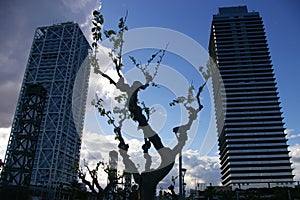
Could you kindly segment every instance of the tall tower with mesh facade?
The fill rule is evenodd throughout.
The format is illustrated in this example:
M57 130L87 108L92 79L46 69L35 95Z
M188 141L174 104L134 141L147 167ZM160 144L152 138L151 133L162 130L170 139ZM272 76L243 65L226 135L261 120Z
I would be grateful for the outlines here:
M230 186L234 188L268 187L285 186L293 186L293 177L289 153L284 131L284 126L278 94L265 33L262 19L258 12L248 12L246 5L237 7L231 7L219 8L219 13L213 16L209 47L209 53L216 63L220 73L220 77L214 75L213 80L215 107L221 167L222 181L223 185Z
M62 185L71 183L76 177L76 173L72 168L79 160L82 135L89 74L90 70L88 59L88 55L90 48L89 44L78 25L72 22L68 22L50 26L40 27L36 29L21 89L13 122L5 158L5 165L1 176L4 184L14 186L41 186L49 188L55 188Z

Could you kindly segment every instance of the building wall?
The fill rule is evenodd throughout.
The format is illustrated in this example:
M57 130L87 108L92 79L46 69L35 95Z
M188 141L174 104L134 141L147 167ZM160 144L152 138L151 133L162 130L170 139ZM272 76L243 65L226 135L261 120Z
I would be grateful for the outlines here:
M217 64L221 77L214 76L213 81L215 106L222 175L222 183L226 186L245 188L250 187L259 187L292 186L293 177L290 160L288 153L286 140L284 132L284 126L278 94L268 47L262 19L258 12L248 12L246 6L236 7L220 8L219 13L213 16L209 48L210 55Z
M42 85L47 91L47 95L36 150L30 185L44 185L50 187L69 183L76 178L76 173L72 168L79 160L86 98L88 86L88 81L90 68L87 58L90 47L77 23L69 22L51 26L41 27L37 28L34 37L20 93L12 128L11 136L13 135L15 127L19 126L18 121L18 115L24 92L25 85L33 83ZM81 82L75 89L74 87L75 80ZM6 158L12 149L8 146ZM79 71L81 75L76 79Z

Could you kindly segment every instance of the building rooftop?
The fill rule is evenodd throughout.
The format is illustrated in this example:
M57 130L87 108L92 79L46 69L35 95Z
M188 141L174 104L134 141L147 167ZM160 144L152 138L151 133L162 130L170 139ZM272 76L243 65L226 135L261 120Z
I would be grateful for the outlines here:
M233 14L248 13L247 6L238 6L236 7L225 7L219 8L219 12L218 14L224 15L228 14L232 15Z

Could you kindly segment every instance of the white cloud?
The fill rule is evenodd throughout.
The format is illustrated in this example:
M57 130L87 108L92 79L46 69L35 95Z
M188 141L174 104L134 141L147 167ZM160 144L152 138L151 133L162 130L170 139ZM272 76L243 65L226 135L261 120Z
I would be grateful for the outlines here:
M194 189L197 183L204 183L208 186L211 182L214 185L220 185L221 178L220 177L220 171L219 158L216 156L203 156L197 151L189 149L183 153L183 168L187 169L186 174L184 178L184 182L186 183L186 193L190 189ZM175 165L168 175L159 183L157 189L161 188L166 189L171 185L172 181L172 176L177 177L175 181L175 192L178 192L179 183L178 175L179 168L178 164L178 160L177 158Z
M183 167L187 169L187 172L185 177L185 181L187 184L187 188L194 188L196 182L198 183L202 182L207 183L219 184L220 181L219 176L220 178L219 162L218 157L213 157L205 156L201 157L198 151L189 150L183 153ZM93 167L99 161L108 162L109 158L109 151L114 150L118 150L117 146L118 142L114 139L114 135L108 135L90 132L85 130L83 137L81 155L81 159L85 159L89 161L89 166ZM143 143L143 141L135 139L128 139L124 138L129 145L129 151L128 153L133 161L139 169L140 171L144 171L144 164L145 164L141 147ZM178 160L177 158L175 165L168 175L162 180L158 186L158 188L161 187L165 189L171 184L171 180L172 176L178 176ZM152 168L159 166L160 160L158 154L154 151L151 150L150 153L152 157ZM107 183L106 175L103 171L99 177L100 182L103 186ZM121 155L119 156L118 163L118 169L122 174L124 167ZM178 190L178 178L176 184L176 190Z
M294 132L294 129L286 129L285 128L284 133L288 135Z
M65 7L71 10L72 12L77 13L78 13L84 9L86 9L87 5L93 1L94 2L98 2L94 0L62 0L63 3ZM98 6L99 8L99 5Z
M284 133L287 134L287 138L289 139L293 139L298 138L300 137L300 133L295 132L295 130L293 129L285 129Z
M9 128L0 128L0 160L1 158L3 162L4 160L5 154L7 147L9 137L11 129L11 127L7 127Z
M84 129L84 132L82 141L81 156L81 163L85 159L88 163L91 168L95 167L97 162L100 161L107 163L109 162L109 152L113 150L118 151L118 141L115 140L115 136L113 134L107 135L98 133L94 133ZM130 145L128 153L131 157L131 158L136 164L136 166L140 166L139 170L143 170L144 160L142 151L141 146L142 146L142 142L136 139L128 139L124 138L124 140ZM107 176L103 169L100 173L99 180L103 187L107 182ZM119 154L118 161L118 169L119 173L123 173L124 167L122 158Z
M110 109L114 107L116 103L114 99L114 97L120 95L120 91L116 89L114 85L110 84L109 81L100 75L93 72L93 69L91 69L90 79L89 84L89 88L87 102L87 109L91 108L91 101L96 98L95 97L95 96L97 92L98 97L102 99L103 99L105 105L103 106L107 109ZM114 78L114 74L115 75L113 70L109 70L105 73L107 74L111 77Z
M187 170L187 177L186 177L189 183L194 183L192 184L195 188L195 179L199 181L196 182L203 182L208 184L211 183L217 186L220 182L220 167L219 160L218 156L200 156L200 152L193 150L187 150L187 151L183 153L183 160L184 166Z
M295 175L294 180L299 180L300 178L300 144L295 144L297 145L289 146L288 149L290 152L292 164L293 169L294 167L293 174Z
M288 139L292 139L299 138L300 137L300 133L296 134L294 134L287 137Z
M6 127L11 126L13 116L13 112L16 107L18 96L17 92L18 93L20 88L20 84L17 82L8 80L2 83L0 83L1 105L0 106L0 127Z
M92 29L93 26L92 21L92 17L93 19L92 13L94 10L98 10L101 5L101 2L97 1L94 0L89 7L85 9L86 14L84 18L83 16L84 21L78 25L80 26L82 31L83 31L86 38L89 42L91 44L93 42L91 29ZM62 0L65 1L71 1L69 0ZM86 0L82 0L84 1ZM76 11L76 8L75 9Z
M102 161L106 163L108 163L109 159L108 160L109 151L116 149L117 142L114 140L114 136L112 135L101 135L97 133L92 133L85 129L84 132L82 140L81 153L80 157L81 159L81 165L84 169L83 164L83 160L85 160L90 168L93 169L95 168L97 162ZM98 177L100 184L104 187L107 182L107 176L106 174L103 170L99 170L99 175ZM86 179L90 180L88 175Z
M200 156L199 152L194 150L188 150L183 153L183 167L187 169L185 180L187 184L187 188L194 188L196 183L202 183L218 185L220 181L219 157L215 156ZM100 161L108 162L108 153L112 150L117 150L117 142L114 138L114 135L102 135L98 133L93 133L85 130L82 142L81 159L85 159L89 162L89 166L94 167L97 162ZM293 173L295 176L295 180L300 180L300 143L289 147L290 154L292 157L292 161L294 169ZM135 162L141 161L143 159L140 149L142 142L136 139L132 139L127 141L130 145L130 150L129 152ZM4 159L7 144L11 128L0 128L0 158ZM160 183L158 187L167 188L171 183L171 177L174 176L174 177L178 176L178 160L171 171ZM99 177L100 181L103 186L107 183L107 177L105 173L101 173ZM119 157L120 170L123 166L121 157ZM177 189L178 186L178 178L176 182ZM141 162L139 166L143 166Z

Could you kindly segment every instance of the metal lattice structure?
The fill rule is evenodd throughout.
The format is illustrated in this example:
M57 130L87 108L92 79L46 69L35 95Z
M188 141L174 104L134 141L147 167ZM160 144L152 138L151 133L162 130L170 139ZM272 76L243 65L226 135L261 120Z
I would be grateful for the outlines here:
M20 105L18 106L20 109L15 118L15 125L12 129L12 133L10 137L5 160L5 165L3 169L2 176L2 180L4 185L24 186L29 186L33 167L39 132L43 114L47 91L40 85L34 84L26 85L25 92Z
M89 62L87 58L90 50L90 46L79 27L77 23L70 22L50 26L40 27L36 29L24 77L14 120L12 127L18 127L18 116L20 116L21 108L25 94L25 87L29 84L39 84L47 89L47 97L45 101L44 110L40 126L32 170L30 185L35 186L42 186L50 188L56 188L65 184L71 183L76 177L76 171L71 169L79 160L84 117L89 75L90 71ZM14 142L15 134L13 130L10 137L10 143ZM75 82L79 82L78 87L74 87ZM9 150L5 156L8 157Z

